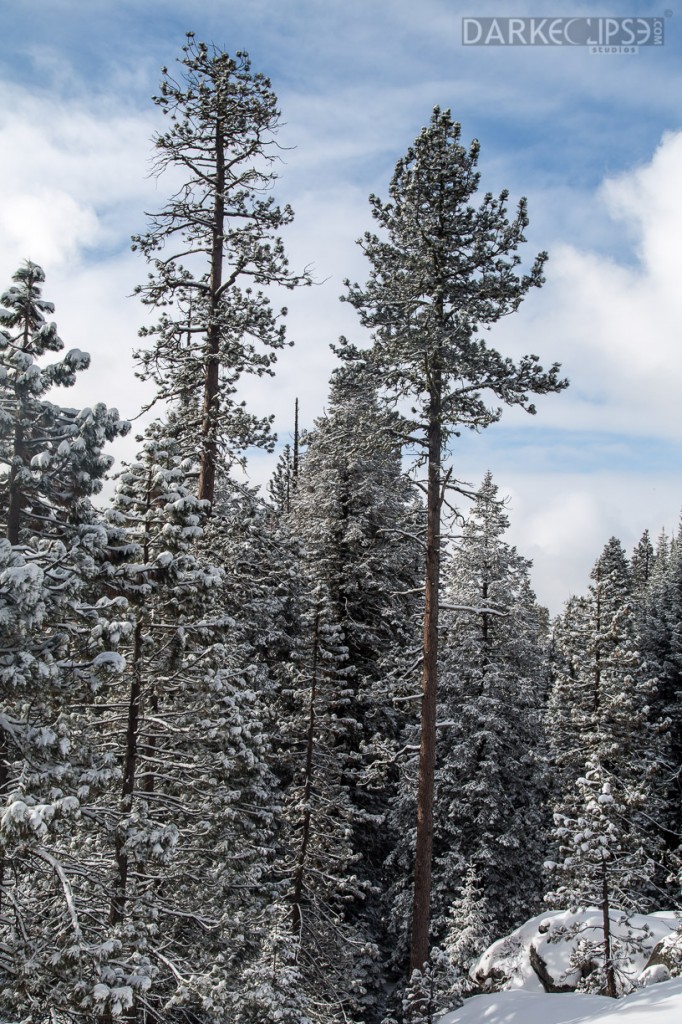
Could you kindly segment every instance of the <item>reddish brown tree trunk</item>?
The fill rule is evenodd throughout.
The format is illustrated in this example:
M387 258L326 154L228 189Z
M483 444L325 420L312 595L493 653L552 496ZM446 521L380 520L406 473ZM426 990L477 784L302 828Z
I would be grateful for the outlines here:
M202 416L202 437L198 497L212 502L214 497L218 450L219 375L220 361L220 328L213 315L206 335L206 359ZM215 185L215 201L213 213L210 294L211 314L215 313L220 301L223 273L223 255L225 208L225 159L222 120L216 122L215 139L216 178Z
M429 956L430 907L433 839L433 805L436 735L436 715L438 668L438 637L440 550L440 518L442 501L441 456L442 441L440 380L436 380L431 389L428 434L427 538L425 582L424 633L421 719L415 869L410 971L422 970Z

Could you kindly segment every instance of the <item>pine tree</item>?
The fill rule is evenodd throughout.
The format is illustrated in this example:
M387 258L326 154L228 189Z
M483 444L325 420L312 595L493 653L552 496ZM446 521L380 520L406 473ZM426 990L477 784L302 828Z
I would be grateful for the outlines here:
M133 240L152 267L147 283L137 288L145 305L162 310L157 325L140 332L151 340L150 347L138 354L141 378L155 381L158 398L182 404L186 414L183 421L184 455L195 454L197 434L200 438L199 497L213 501L219 463L231 463L245 447L253 444L270 445L269 420L249 414L236 394L243 373L271 374L277 351L286 343L282 318L287 310L274 311L263 288L278 284L290 288L309 281L307 275L292 274L277 230L292 220L291 208L277 206L272 196L263 197L273 186L279 113L269 79L253 71L247 54L239 51L234 58L194 39L190 32L180 60L182 71L178 80L164 67L160 93L153 99L170 121L168 129L155 137L157 173L181 170L184 180L162 211L151 216L149 231Z
M488 398L534 411L529 395L563 389L556 364L546 373L533 355L514 364L475 336L517 308L530 288L541 285L544 253L537 258L529 274L518 275L519 250L528 221L524 199L510 220L507 209L508 193L485 195L477 209L470 205L479 185L477 141L467 151L460 143L460 128L446 111L435 109L430 122L395 169L388 203L371 196L372 213L388 239L384 240L368 232L360 243L372 266L368 286L349 285L348 300L358 309L363 325L375 330L371 361L381 374L385 391L393 400L408 399L413 405L405 432L427 470L427 520L424 629L424 664L416 867L411 967L420 970L428 959L437 688L440 522L444 491L451 474L443 468L449 442L463 426L478 430L497 420L502 410L488 403Z

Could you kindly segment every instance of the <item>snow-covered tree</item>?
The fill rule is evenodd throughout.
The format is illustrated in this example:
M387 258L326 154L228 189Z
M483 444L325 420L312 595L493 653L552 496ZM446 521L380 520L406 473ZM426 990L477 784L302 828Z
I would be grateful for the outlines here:
M645 530L633 551L630 561L632 592L634 597L641 600L644 596L650 584L654 573L656 558L655 550L650 538L649 531Z
M682 720L682 536L679 531L671 544L663 537L659 539L652 573L645 593L642 599L640 616L643 650L655 668L658 679L658 690L653 705L655 714L668 724L669 752L665 793L665 804L661 818L664 839L671 856L678 859L682 850L681 838L682 832Z
M372 266L367 286L349 285L348 299L360 313L361 322L375 333L370 359L381 375L384 392L396 401L408 400L411 409L404 433L427 471L427 508L422 721L411 967L420 970L428 960L436 724L441 510L450 473L443 467L449 444L463 427L479 429L500 419L499 402L535 412L529 396L562 389L557 365L545 372L534 355L515 363L481 341L476 334L517 309L530 288L541 285L544 254L538 256L528 274L519 274L519 249L528 220L525 200L521 201L514 216L507 212L508 193L483 195L478 208L471 205L479 188L478 143L474 141L468 151L460 144L461 129L448 112L435 108L430 122L398 164L390 186L388 203L371 196L372 212L385 237L366 233L360 243Z
M89 367L90 355L77 349L70 349L61 360L43 365L40 360L48 353L61 351L64 347L55 323L45 318L54 312L54 305L41 297L45 274L40 266L28 261L13 275L13 284L0 297L0 479L0 513L7 538L14 545L34 534L62 538L67 527L88 514L81 501L101 489L102 478L114 460L101 452L103 445L129 429L114 410L109 411L101 404L82 410L63 408L44 396L55 387L74 385L77 373Z
M468 869L458 895L452 905L448 919L446 933L441 947L451 963L460 973L459 987L462 992L469 986L468 977L469 970L491 943L498 933L493 929L493 915L479 878L479 872L474 863Z
M101 969L99 1004L106 1017L115 1017L116 988L131 988L129 1019L208 1020L232 1015L241 991L240 975L260 953L259 920L272 902L272 891L263 880L273 853L273 779L267 766L268 745L256 674L232 634L232 620L223 607L224 572L202 556L199 544L207 505L192 494L190 470L163 429L151 428L139 461L123 470L113 510L107 515L111 542L105 592L117 603L124 599L129 610L122 617L120 648L126 659L126 670L98 699L103 745L122 767L118 792L105 809L107 829L92 836L102 870L110 875L101 891L110 895L100 906L100 927L111 949ZM140 983L130 984L131 971Z
M610 947L608 910L645 910L662 900L655 886L660 876L660 846L661 780L667 756L667 740L662 722L655 716L652 705L657 683L640 651L636 617L631 601L631 584L629 568L619 541L611 539L593 568L589 597L572 602L558 628L555 639L555 681L549 707L548 726L561 787L554 809L555 852L551 863L558 885L548 898L554 905L600 905L604 910L604 960L608 993L614 995L616 982Z
M406 646L412 646L421 552L414 538L413 520L420 512L413 488L401 472L399 447L392 432L395 419L380 412L372 378L356 360L334 371L328 409L308 435L290 515L277 518L297 544L298 619L291 658L294 674L281 682L287 735L282 736L283 763L291 765L289 780L285 776L285 815L291 852L294 929L300 934L299 963L308 965L304 976L316 979L324 958L326 979L326 1007L309 1013L327 1013L326 1019L380 1019L385 986L381 962L387 959L380 883L390 842L385 816L397 783L385 764L395 750L402 714L392 706L392 694L403 690L396 678L404 664Z
M547 685L543 617L529 583L530 564L504 537L509 524L498 490L489 472L483 481L445 571L441 681L439 698L434 837L433 932L441 937L449 927L448 914L470 870L474 868L491 917L492 931L500 934L527 917L541 896L541 868L545 842L546 748L543 731L543 708Z
M78 879L90 874L83 842L86 816L83 805L88 791L104 793L117 767L99 748L99 735L89 716L93 691L121 668L122 659L108 648L107 638L93 639L101 624L95 585L108 537L87 498L98 490L111 458L102 454L103 444L128 428L102 404L86 410L65 409L44 397L54 386L74 384L76 372L88 366L89 356L74 349L58 362L42 366L41 356L64 348L55 326L44 319L54 308L40 296L44 272L29 262L15 274L13 286L2 296L1 330L0 423L2 530L8 538L0 543L0 619L3 628L0 649L0 787L4 805L0 835L0 942L1 1010L12 1017L47 1013L49 1005L75 1008L95 975L98 950L88 944L84 919L74 894Z
M280 122L276 99L267 77L253 72L247 54L239 51L234 57L196 40L190 32L180 60L181 72L178 78L164 67L160 91L154 100L170 122L155 138L156 171L181 175L181 183L163 210L151 216L148 233L134 237L134 247L140 250L152 267L148 281L138 289L144 303L161 311L159 323L140 332L149 339L149 347L139 353L140 376L155 381L159 398L183 405L184 456L194 455L199 437L199 497L213 501L219 462L229 463L245 446L270 443L269 419L250 414L236 395L242 374L270 375L277 351L286 343L282 318L287 310L275 311L263 289L276 284L290 288L309 279L291 272L277 230L293 218L290 207L279 207L268 193L275 179L276 135Z

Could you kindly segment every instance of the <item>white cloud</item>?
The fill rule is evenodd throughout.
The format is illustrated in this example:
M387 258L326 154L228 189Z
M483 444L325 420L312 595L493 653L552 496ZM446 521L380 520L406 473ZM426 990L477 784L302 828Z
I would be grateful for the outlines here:
M27 256L50 267L77 264L87 249L126 245L130 234L141 222L141 209L152 190L146 176L152 122L148 116L120 115L109 100L94 100L88 108L81 100L63 101L50 94L30 94L20 88L4 85L0 113L0 223L0 248L3 264L12 267Z
M538 294L529 296L520 314L506 322L495 336L516 351L538 350L545 360L559 359L572 385L560 400L543 403L542 420L551 426L587 432L597 430L639 436L679 438L678 388L682 373L682 347L679 342L682 320L681 257L678 243L682 226L682 196L678 183L682 176L682 133L666 134L649 164L606 181L598 193L595 208L627 224L631 240L629 248L618 247L611 255L560 244L550 248L546 287ZM614 235L621 240L620 225L615 225Z

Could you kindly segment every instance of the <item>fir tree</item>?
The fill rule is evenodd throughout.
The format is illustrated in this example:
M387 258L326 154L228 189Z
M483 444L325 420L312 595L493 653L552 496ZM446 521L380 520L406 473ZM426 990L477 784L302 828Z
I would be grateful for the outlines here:
M99 948L89 942L86 914L75 893L80 879L93 877L86 841L88 794L105 792L116 772L115 762L101 751L97 727L90 716L93 692L122 669L123 659L108 648L109 637L102 631L95 583L108 537L87 498L98 491L111 459L101 453L103 445L128 427L102 405L80 411L62 408L44 397L53 386L73 384L77 372L88 366L88 355L73 349L60 362L41 366L41 356L64 348L54 325L44 319L54 308L40 296L44 272L29 262L14 275L14 284L3 297L0 442L5 471L2 476L2 528L7 537L0 545L0 619L4 624L0 661L0 788L5 804L0 832L0 966L2 1010L12 1017L47 1014L49 1006L76 1012L97 975Z
M385 983L381 960L387 956L380 885L390 841L386 816L398 780L376 764L397 741L401 715L392 707L391 696L400 689L395 679L411 637L421 554L410 534L410 519L418 513L412 488L401 472L399 450L391 431L395 419L380 412L371 375L355 360L334 372L328 411L309 434L288 525L299 546L299 637L292 653L298 669L288 687L293 699L289 705L289 760L301 759L288 788L285 807L295 857L294 906L299 907L298 892L305 898L293 921L302 938L298 961L311 964L310 955L327 957L326 977L337 986L329 990L327 1012L332 1020L343 1010L355 1019L380 1020ZM306 808L302 821L298 806Z
M655 713L661 721L667 721L670 745L664 809L661 822L666 846L672 852L681 850L682 822L682 706L682 549L680 532L671 545L664 536L660 538L656 551L654 565L645 594L641 600L641 624L643 649L655 667L658 680L658 690L654 704Z
M61 351L64 346L55 323L45 318L54 311L54 305L42 298L43 269L28 260L13 276L13 284L0 298L0 384L0 508L8 540L14 545L34 534L64 538L69 525L88 516L82 500L102 489L102 478L114 460L101 452L103 445L129 430L129 425L120 420L116 410L109 411L101 404L82 410L63 408L45 398L46 393L57 386L72 386L78 373L89 367L89 354L71 348L60 361L41 366L40 359L48 353Z

